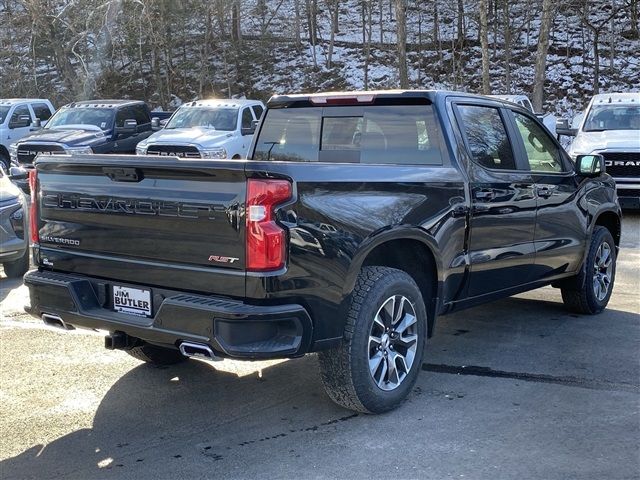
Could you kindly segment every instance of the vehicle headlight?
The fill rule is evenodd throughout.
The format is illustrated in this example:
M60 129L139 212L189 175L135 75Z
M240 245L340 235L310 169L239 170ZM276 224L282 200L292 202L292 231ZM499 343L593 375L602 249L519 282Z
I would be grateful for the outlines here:
M147 146L142 146L138 145L137 147L136 145L136 154L139 155L146 155L147 153Z
M24 211L22 206L21 206L11 214L10 218L10 222L16 236L21 239L24 239Z
M207 149L199 151L201 152L202 158L221 159L226 159L227 157L227 153L225 149L221 147L216 148L208 149Z
M93 150L89 147L76 147L72 148L67 148L65 149L65 153L67 153L71 155L86 155L93 154Z
M11 144L9 147L10 158L11 162L16 163L18 162L17 153L18 149L16 144Z

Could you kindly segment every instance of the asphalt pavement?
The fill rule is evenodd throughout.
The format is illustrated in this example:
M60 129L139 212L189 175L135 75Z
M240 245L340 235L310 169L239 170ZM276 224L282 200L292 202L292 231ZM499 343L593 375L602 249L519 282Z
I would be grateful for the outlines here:
M84 331L64 332L50 328L22 312L28 293L20 281L7 279L0 269L0 479L183 479L320 478L361 479L381 478L416 479L580 479L611 480L640 478L640 215L626 215L615 289L607 311L593 317L570 314L563 308L558 290L548 287L439 319L434 338L430 339L423 369L412 394L398 410L381 416L357 415L335 405L326 397L320 384L315 355L291 361L209 363L195 360L170 368L152 368L121 352L104 350L102 335Z

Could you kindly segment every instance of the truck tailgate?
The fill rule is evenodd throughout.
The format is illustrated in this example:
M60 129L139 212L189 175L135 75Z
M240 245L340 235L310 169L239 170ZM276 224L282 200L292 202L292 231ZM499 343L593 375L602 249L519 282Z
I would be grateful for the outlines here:
M40 158L37 163L39 195L41 263L52 266L55 270L79 273L147 285L186 290L209 291L224 295L244 296L245 245L244 206L246 191L244 163L236 161L186 161L173 158L91 155L92 156Z

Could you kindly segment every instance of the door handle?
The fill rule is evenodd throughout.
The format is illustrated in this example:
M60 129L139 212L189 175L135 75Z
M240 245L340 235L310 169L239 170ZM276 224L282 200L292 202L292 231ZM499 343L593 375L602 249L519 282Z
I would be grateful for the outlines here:
M536 189L536 193L539 197L544 198L548 198L552 196L553 194L553 189L547 186L537 186Z
M491 190L479 190L475 192L474 197L478 200L490 200L495 199L496 195L495 191Z

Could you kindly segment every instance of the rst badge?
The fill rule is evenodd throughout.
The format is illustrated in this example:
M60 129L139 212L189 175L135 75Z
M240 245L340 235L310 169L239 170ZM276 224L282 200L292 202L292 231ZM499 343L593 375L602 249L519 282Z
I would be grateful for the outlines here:
M232 264L240 259L236 257L219 256L215 255L211 255L208 259L211 262L213 262L225 264Z

